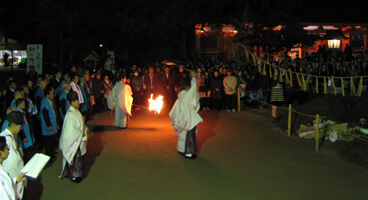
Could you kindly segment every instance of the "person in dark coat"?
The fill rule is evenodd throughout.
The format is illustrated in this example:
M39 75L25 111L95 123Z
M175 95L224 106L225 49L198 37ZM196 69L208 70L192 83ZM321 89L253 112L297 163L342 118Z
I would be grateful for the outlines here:
M50 80L50 86L55 90L61 85L62 77L62 73L59 71L55 73L55 77L54 78Z
M97 71L96 76L94 79L91 79L92 85L92 95L93 95L95 100L94 111L98 113L102 112L103 108L104 87L103 81L101 78L101 73Z
M221 110L221 103L223 87L223 83L221 77L219 77L219 73L218 71L214 71L214 75L211 79L210 82L211 90L210 97L212 101L212 109L219 110Z
M259 91L261 88L263 95L263 101L267 103L268 101L269 92L270 88L270 78L268 77L266 72L264 71L263 73L259 75L258 82L258 86L257 90Z
M144 79L144 84L146 88L146 91L144 99L149 99L152 93L155 99L158 92L159 80L159 76L155 73L154 72L154 68L152 67L150 67L148 71L148 74L145 74ZM148 102L149 101L145 102L148 103Z
M6 96L6 107L9 107L14 98L14 94L16 87L16 82L14 81L10 81L9 84L9 88L7 89Z
M164 70L164 73L162 74L160 79L163 90L164 99L166 99L166 107L169 111L173 105L176 98L175 89L174 91L175 83L174 76L171 72L170 74L170 69L167 65Z

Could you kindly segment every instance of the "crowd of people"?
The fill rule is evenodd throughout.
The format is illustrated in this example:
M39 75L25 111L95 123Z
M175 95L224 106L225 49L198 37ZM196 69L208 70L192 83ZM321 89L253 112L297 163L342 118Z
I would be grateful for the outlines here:
M270 76L270 71L266 70L261 71L252 61L239 66L236 62L219 62L214 59L205 62L195 63L183 63L172 66L158 63L148 67L139 67L135 65L127 67L116 67L114 63L110 63L102 67L87 68L80 66L73 66L67 71L57 71L53 73L46 73L39 75L32 66L23 81L11 76L7 77L6 86L0 89L0 118L2 126L2 132L10 134L14 146L23 161L28 161L35 152L43 152L51 157L55 157L63 131L64 120L68 118L79 119L79 111L81 118L79 142L85 135L85 124L92 119L94 114L113 109L108 103L110 94L116 85L124 79L124 83L130 86L133 99L133 111L138 112L148 106L148 99L152 96L164 95L164 113L169 113L183 88L183 83L190 81L191 77L195 76L197 91L199 95L200 110L205 111L210 110L236 112L238 98L241 99L240 107L245 110L251 102L252 94L256 93L259 100L277 105L298 101L298 103L304 102L315 94L307 90L302 90L296 82L297 78L293 78L294 84L283 80L274 74ZM286 59L273 61L280 74L284 70L288 72L293 72L322 76L349 76L368 75L367 59L363 57L354 59L328 58L320 56L302 59ZM20 114L22 119L14 120L14 113ZM80 177L73 177L73 181L80 182ZM84 154L79 150L79 158ZM18 179L23 181L23 176ZM18 177L19 173L12 178ZM0 153L4 150L0 149Z

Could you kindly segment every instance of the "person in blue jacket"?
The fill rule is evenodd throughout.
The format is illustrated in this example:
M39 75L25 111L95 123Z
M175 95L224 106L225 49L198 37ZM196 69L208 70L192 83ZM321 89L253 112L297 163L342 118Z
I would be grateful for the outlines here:
M29 149L35 142L33 131L29 122L29 118L26 111L26 101L28 101L24 98L18 98L20 99L16 99L15 103L17 110L23 114L23 126L24 139L23 137L20 143L20 146L23 150L23 154L24 160L28 160L29 157L28 152L29 154Z
M36 105L38 110L40 111L41 109L40 110L41 104L41 102L44 97L45 99L45 95L44 90L45 89L47 84L46 80L41 80L39 84L39 88L36 90L34 98L35 102ZM39 120L41 116L41 112L39 112L38 116L37 117Z
M64 120L66 113L69 109L70 105L67 99L67 94L70 90L70 86L68 82L64 80L63 80L61 85L63 88L63 89L60 93L58 101L59 105L58 112L59 112L60 120L60 124L62 124Z
M40 108L41 112L41 124L42 136L45 150L45 154L50 156L51 157L55 157L55 153L54 149L55 145L56 134L58 131L58 127L57 114L55 106L53 101L54 95L54 91L52 87L46 87L44 90L45 98L42 99Z
M20 131L19 134L14 135L14 140L19 148L19 151L22 157L23 157L23 146L21 145L22 143L21 138L23 138L25 137L23 131ZM1 127L1 132L2 132L8 128L9 124L9 122L7 118L6 117ZM7 115L10 115L8 114L14 111L17 111L16 107L9 107L6 112Z

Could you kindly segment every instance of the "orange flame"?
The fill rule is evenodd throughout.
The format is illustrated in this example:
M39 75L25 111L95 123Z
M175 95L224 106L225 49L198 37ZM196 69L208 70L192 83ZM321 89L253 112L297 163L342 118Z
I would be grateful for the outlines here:
M159 95L156 99L153 99L153 94L151 94L151 98L149 100L148 98L149 104L149 110L152 111L157 111L155 112L160 113L161 110L163 106L163 96Z

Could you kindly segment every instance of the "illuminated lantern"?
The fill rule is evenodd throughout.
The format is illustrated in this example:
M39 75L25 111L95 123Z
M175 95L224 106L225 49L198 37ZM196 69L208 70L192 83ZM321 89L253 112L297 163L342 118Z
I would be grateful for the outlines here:
M327 40L327 44L328 48L333 50L340 49L341 47L341 40L348 40L349 38L344 35L341 30L327 30L326 35L324 37L325 40Z
M328 48L333 49L340 48L340 46L341 40L335 39L330 39L332 40L327 40Z

